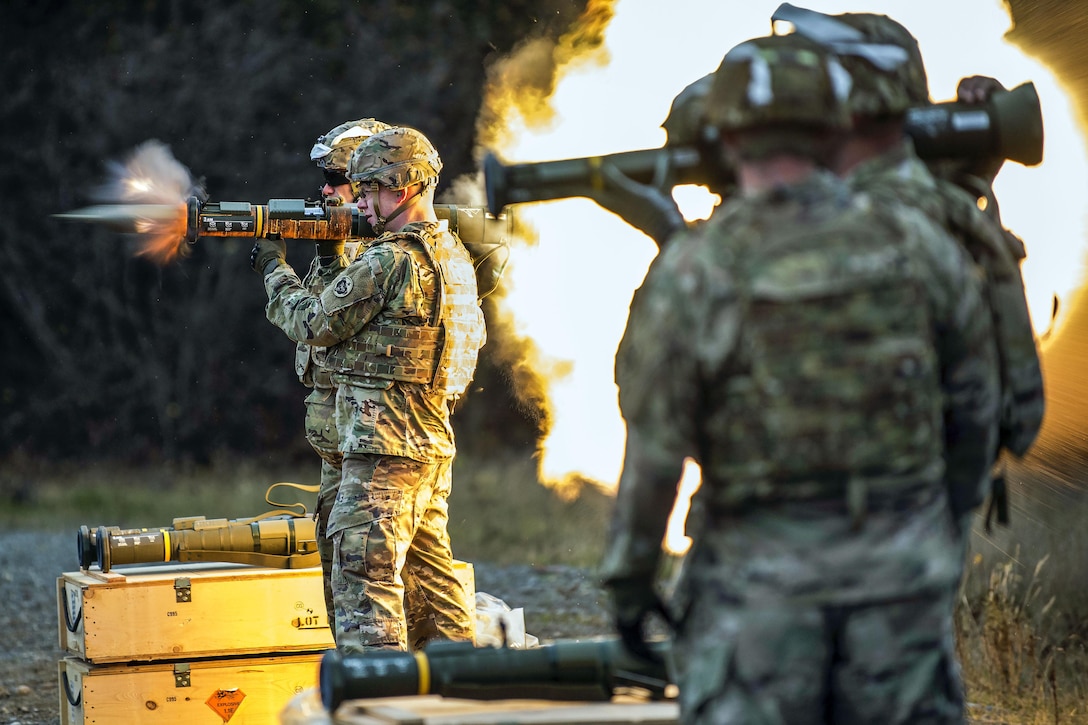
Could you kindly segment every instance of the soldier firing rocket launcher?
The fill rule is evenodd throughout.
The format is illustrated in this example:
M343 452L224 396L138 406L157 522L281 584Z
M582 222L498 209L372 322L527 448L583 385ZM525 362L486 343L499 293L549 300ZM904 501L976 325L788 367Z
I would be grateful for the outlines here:
M652 699L665 699L669 683L665 665L651 663L630 655L617 637L582 641L564 640L531 649L493 648L475 648L468 642L435 642L419 652L376 651L365 654L342 654L335 650L327 651L321 661L319 678L322 702L331 714L346 700L431 694L479 700L518 698L589 701L607 701L617 694L637 691ZM664 659L668 652L667 643L661 642L653 646Z
M287 514L234 520L206 519L202 516L175 518L172 526L154 529L125 529L103 526L92 529L87 526L80 526L77 539L78 555L81 568L86 569L96 563L104 573L117 565L170 562L225 562L286 569L310 568L320 565L316 539L316 525L312 516Z

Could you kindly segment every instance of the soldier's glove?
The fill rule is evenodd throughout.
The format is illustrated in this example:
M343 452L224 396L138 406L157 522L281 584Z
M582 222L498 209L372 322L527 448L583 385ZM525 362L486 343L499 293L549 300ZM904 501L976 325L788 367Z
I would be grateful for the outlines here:
M964 103L981 104L987 103L995 93L1008 90L997 79L987 76L976 75L960 79L957 86L957 101ZM991 184L1003 166L1005 159L999 156L962 160L954 168L954 173L968 174L980 178L987 184Z
M611 164L605 161L599 170L607 183L603 189L594 189L589 197L604 208L615 213L632 225L648 235L662 248L669 238L686 228L686 223L676 203L665 185L647 185L634 181ZM662 170L658 176L665 176L668 171Z
M663 658L648 645L646 628L652 615L657 615L671 626L672 622L670 617L654 588L651 580L639 578L608 579L604 583L611 594L615 627L626 649L634 656L655 665L663 665Z
M1003 91L1008 90L997 79L986 76L975 75L960 79L957 86L957 100L966 103L986 103L995 91Z
M286 243L280 239L261 239L257 240L250 253L250 264L253 269L263 276L267 273L267 265L273 262L286 263Z
M317 243L317 256L322 257L338 257L344 254L345 250L345 242L342 240L337 241L331 240L319 240Z

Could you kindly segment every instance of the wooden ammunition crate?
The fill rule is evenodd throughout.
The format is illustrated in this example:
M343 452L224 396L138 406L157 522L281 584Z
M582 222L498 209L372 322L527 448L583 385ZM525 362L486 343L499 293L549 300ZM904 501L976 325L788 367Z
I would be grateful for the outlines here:
M332 719L335 725L620 725L676 725L679 721L678 703L672 700L653 702L619 698L604 703L518 700L481 701L428 696L347 701L339 708Z
M334 646L331 630L327 627L320 567L293 570L215 563L125 567L105 573L94 569L65 573L57 581L59 648L92 663L142 662L222 656L320 651ZM465 587L474 617L474 569L471 563L455 561L455 571Z
M321 651L335 646L326 618L320 567L294 570L225 564L198 563L166 566L128 567L104 573L94 570L64 573L57 581L60 648L93 664L197 659L205 657Z
M61 725L132 723L162 723L223 725L267 725L280 722L280 713L291 698L305 690L317 687L321 652L280 656L199 660L132 665L95 665L72 656L58 662L60 717Z

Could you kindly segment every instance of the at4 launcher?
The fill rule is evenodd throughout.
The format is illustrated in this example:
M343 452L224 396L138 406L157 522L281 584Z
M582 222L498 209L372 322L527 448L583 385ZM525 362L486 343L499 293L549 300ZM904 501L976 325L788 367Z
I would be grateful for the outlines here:
M229 237L319 240L372 239L378 236L356 206L322 200L286 199L270 199L267 204L255 204L245 201L201 201L195 194L181 204L126 203L96 205L56 214L56 218L101 224L120 232L142 234L159 233L167 226L191 244L203 237ZM436 204L434 208L439 220L446 220L466 245L503 245L509 242L514 218L511 214L491 215L484 208L449 204Z
M187 203L186 241L194 242L201 237L236 237L320 240L371 239L378 236L356 206L298 199L270 199L267 204L253 204L244 201L200 202L194 195ZM512 215L490 215L483 208L444 204L435 204L435 211L439 220L445 220L466 246L499 245L508 243L511 231Z
M219 562L245 564L272 568L293 569L316 567L320 565L316 539L316 525L312 516L288 514L235 520L207 519L203 516L175 518L171 527L127 529L103 526L93 529L82 525L76 535L80 568L87 569L96 563L103 573L109 572L112 567L120 565L172 562Z
M320 691L323 705L332 714L345 700L434 694L446 697L485 700L520 698L577 701L607 701L619 694L639 695L647 699L664 699L670 696L670 684L665 661L670 655L668 641L655 642L652 646L663 661L652 663L629 654L617 637L584 640L562 640L531 649L475 647L469 642L433 642L415 653L383 650L357 654L330 650L323 655L319 671Z
M196 194L179 203L112 203L86 207L54 215L63 219L100 224L119 232L139 235L146 240L141 253L164 263L176 257L186 242L191 244L208 237L272 238L309 241L369 240L378 236L355 205L345 205L339 200L270 199L267 204L254 204L247 201L204 201ZM484 208L451 204L436 204L434 208L438 220L447 222L451 231L457 234L472 257L476 268L480 296L484 297L496 289L509 257L509 244L513 235L514 215L510 212L492 216Z

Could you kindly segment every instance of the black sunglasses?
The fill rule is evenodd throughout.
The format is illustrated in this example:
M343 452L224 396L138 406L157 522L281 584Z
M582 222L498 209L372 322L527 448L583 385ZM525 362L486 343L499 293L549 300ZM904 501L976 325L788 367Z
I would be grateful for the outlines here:
M330 186L335 187L344 185L348 185L352 182L350 180L343 171L330 169L323 169L324 178L326 183Z

